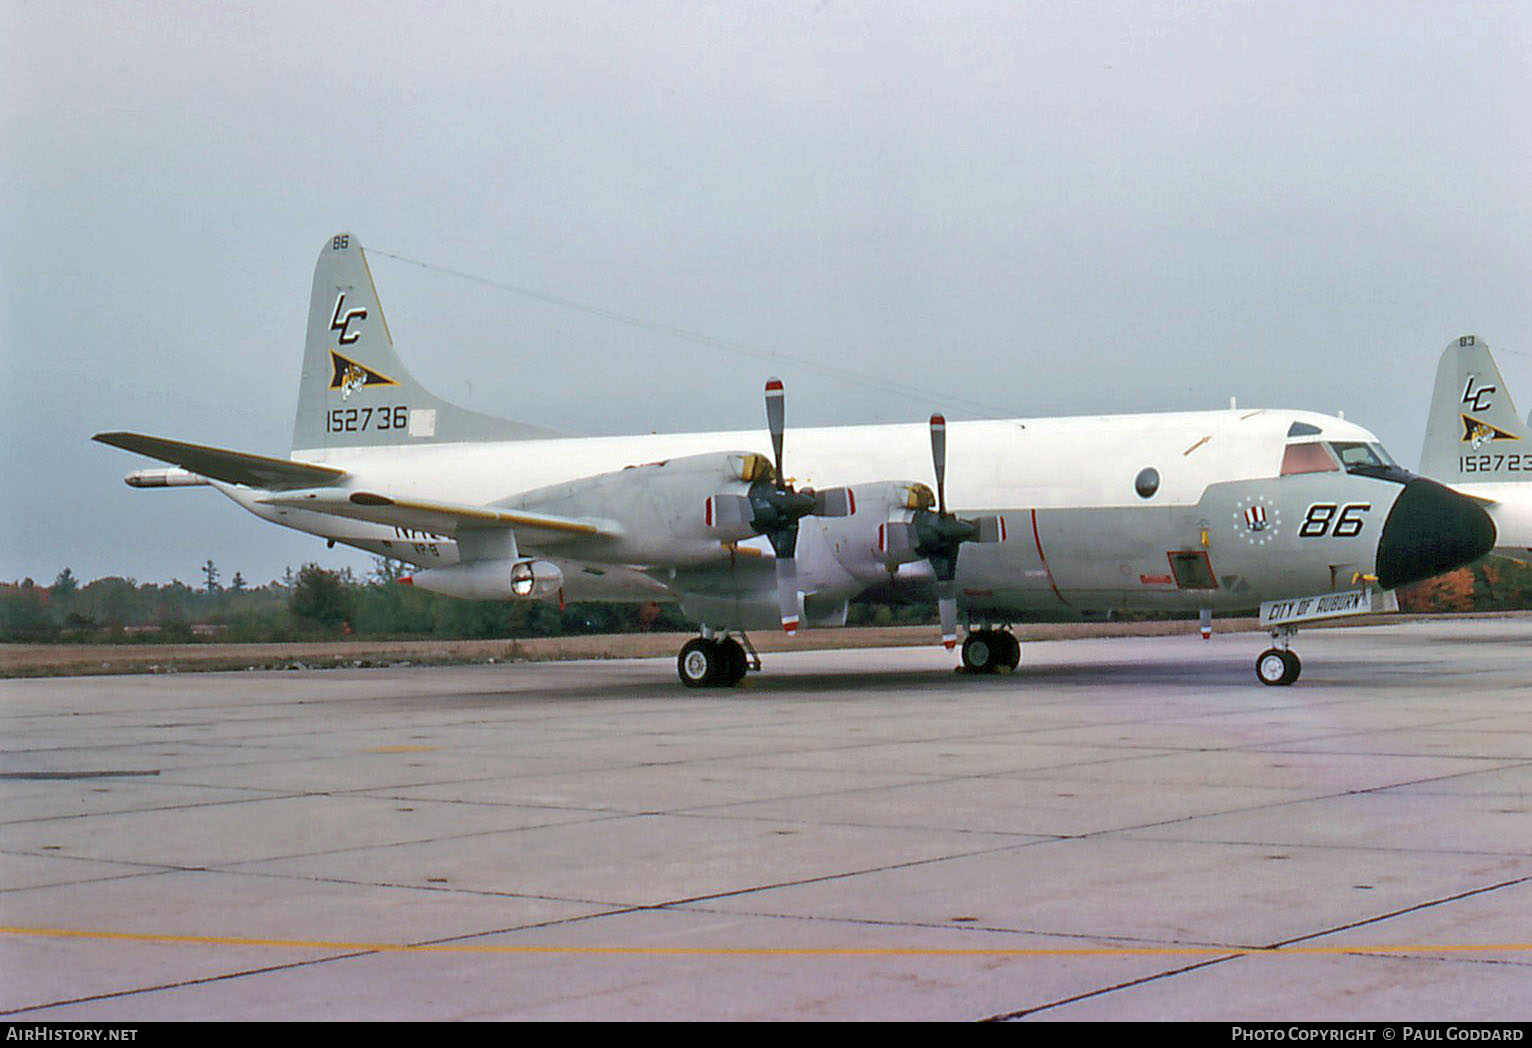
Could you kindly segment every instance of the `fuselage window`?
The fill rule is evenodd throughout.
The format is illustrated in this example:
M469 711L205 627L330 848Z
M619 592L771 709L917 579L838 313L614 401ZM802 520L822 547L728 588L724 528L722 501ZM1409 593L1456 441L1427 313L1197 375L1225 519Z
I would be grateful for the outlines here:
M1339 469L1334 459L1323 444L1316 442L1289 444L1285 450L1281 471L1281 476L1335 471Z

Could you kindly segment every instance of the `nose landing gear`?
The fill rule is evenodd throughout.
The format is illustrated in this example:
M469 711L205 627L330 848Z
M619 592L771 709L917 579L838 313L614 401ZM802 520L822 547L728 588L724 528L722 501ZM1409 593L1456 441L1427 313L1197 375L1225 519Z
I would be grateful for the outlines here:
M1263 684L1269 686L1286 686L1296 681L1301 673L1301 662L1297 654L1289 649L1288 645L1297 632L1295 627L1285 626L1270 630L1275 646L1258 655L1255 668L1257 678Z

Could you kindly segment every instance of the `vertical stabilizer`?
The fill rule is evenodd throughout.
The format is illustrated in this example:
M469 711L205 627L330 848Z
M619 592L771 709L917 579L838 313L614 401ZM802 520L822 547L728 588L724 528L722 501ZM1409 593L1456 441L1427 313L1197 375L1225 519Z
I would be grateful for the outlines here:
M1438 367L1420 466L1421 474L1450 483L1504 481L1532 481L1532 444L1527 425L1522 422L1487 345L1476 337L1467 334L1445 348Z
M293 443L293 451L369 446L399 446L428 443L531 439L553 435L550 431L460 408L431 394L412 377L396 354L362 247L354 236L341 232L329 238L320 253L315 269Z

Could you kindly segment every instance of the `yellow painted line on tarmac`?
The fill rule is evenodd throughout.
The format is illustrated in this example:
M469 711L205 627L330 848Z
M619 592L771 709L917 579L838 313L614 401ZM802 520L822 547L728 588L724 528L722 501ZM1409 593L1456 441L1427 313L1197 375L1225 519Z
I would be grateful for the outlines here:
M498 945L467 943L408 944L336 940L308 940L113 932L52 928L0 927L0 935L177 945L257 947L350 952L500 954L505 955L730 956L1025 958L1033 957L1232 956L1304 956L1379 953L1532 953L1532 943L1370 944L1343 946L1297 946L1270 948L1205 947L945 948L907 947L668 947L606 946Z

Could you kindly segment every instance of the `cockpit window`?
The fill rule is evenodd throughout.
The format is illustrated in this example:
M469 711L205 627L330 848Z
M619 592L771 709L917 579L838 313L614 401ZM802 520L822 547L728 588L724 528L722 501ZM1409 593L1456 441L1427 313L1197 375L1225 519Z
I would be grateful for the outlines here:
M1346 470L1352 473L1391 468L1396 465L1381 445L1356 442L1332 442L1330 446Z
M1324 444L1315 442L1290 444L1286 446L1281 471L1281 476L1312 473L1338 471L1339 468Z

